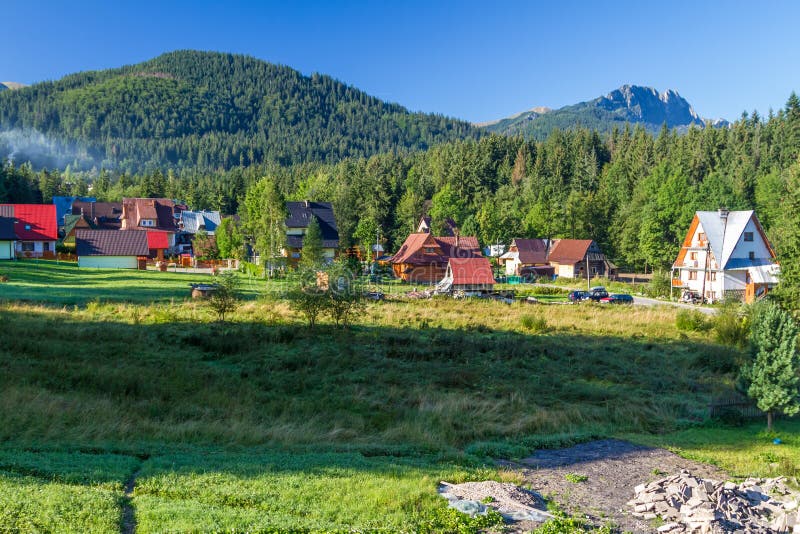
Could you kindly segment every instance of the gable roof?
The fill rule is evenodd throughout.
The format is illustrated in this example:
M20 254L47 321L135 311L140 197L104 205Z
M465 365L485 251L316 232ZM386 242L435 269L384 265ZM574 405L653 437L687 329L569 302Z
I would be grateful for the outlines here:
M76 230L76 252L78 256L148 256L148 232L135 230L124 231L108 230Z
M0 216L0 240L9 241L16 241L16 235L14 231L14 221L13 217L6 217Z
M88 221L80 215L66 214L64 215L63 234L65 237L70 235L76 228L91 228Z
M733 268L742 268L741 260L733 261L734 266L728 265L731 261L731 256L747 225L752 218L758 231L762 237L773 259L775 255L753 210L737 211L728 211L727 218L721 217L721 211L699 211L695 214L710 246L712 253L718 264L722 269ZM762 260L759 264L757 259L754 265L769 263ZM694 233L694 223L689 233ZM691 241L692 235L687 235L687 239Z
M450 257L482 257L477 238L472 236L446 237L435 237L428 233L410 233L404 243L391 259L391 263L419 263L426 264L434 262L445 263ZM423 248L435 248L434 253L425 253Z
M52 196L52 202L56 207L56 214L58 221L58 225L61 226L65 224L64 216L72 212L72 207L75 201L90 202L96 201L97 200L93 197L63 196Z
M175 201L164 198L122 198L123 212L121 218L128 223L122 225L130 229L139 227L141 220L146 219L155 220L156 224L155 228L170 232L176 232L177 228L174 215Z
M537 238L527 239L516 238L512 240L511 246L517 248L519 261L523 264L527 264L546 263L548 259L547 255L548 251L547 240Z
M155 230L145 231L147 235L148 249L165 249L169 248L169 242L168 233L163 231Z
M37 241L56 241L58 237L58 227L56 217L56 207L52 204L6 204L4 210L0 215L8 216L9 212L14 219L14 230L18 240Z
M118 202L87 202L76 200L72 205L72 215L81 215L92 224L99 229L121 229L122 203Z
M287 228L307 228L312 216L316 218L321 231L324 248L337 248L339 244L339 235L332 204L328 202L297 201L286 202L286 207L288 214L285 224ZM303 236L287 236L287 246L294 248L302 248Z
M217 227L221 222L221 216L219 211L195 211L185 210L181 212L182 228L184 232L195 234L202 228L210 234L214 234Z
M488 259L484 257L472 257L468 258L450 258L448 261L448 276L452 276L452 281L453 285L491 285L495 283L491 265Z
M576 263L584 259L593 241L591 240L557 239L548 257L548 261L563 264Z

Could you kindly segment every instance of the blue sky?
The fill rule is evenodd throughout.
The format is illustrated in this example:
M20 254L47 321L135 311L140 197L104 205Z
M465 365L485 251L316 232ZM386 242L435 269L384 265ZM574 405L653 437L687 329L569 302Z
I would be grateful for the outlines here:
M385 100L397 102L413 110L436 112L473 121L494 120L539 105L556 107L594 98L626 83L677 89L702 116L735 119L744 111L782 108L792 90L800 92L800 37L797 32L800 1L741 2L737 1L599 2L556 1L550 2L435 1L282 1L73 1L4 0L0 80L30 83L57 78L76 71L107 68L143 61L166 51L188 48L243 53L298 69L304 73L326 73Z

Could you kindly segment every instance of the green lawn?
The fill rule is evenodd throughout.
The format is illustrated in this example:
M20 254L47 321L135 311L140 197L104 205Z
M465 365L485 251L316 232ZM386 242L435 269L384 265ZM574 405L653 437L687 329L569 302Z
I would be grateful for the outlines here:
M81 304L91 301L158 303L187 299L190 295L190 283L207 283L211 281L210 275L181 272L168 272L78 268L76 263L41 260L0 261L0 275L8 276L8 282L0 284L0 300L37 302L64 305ZM260 284L244 279L243 289L246 297L254 297Z
M188 283L198 276L172 273L79 270L73 265L22 262L1 265L11 280L0 286L2 336L0 359L0 531L120 531L124 481L138 472L133 504L138 532L189 531L277 531L296 527L310 531L475 531L479 526L448 510L435 492L438 480L515 479L494 467L490 457L517 457L543 446L562 446L595 436L628 436L637 441L679 449L684 455L717 462L739 477L751 473L791 473L800 462L795 423L780 422L786 444L772 447L756 426L743 428L707 427L706 405L711 397L733 383L729 371L737 353L709 342L707 334L678 332L673 309L659 307L634 309L620 307L511 305L479 299L371 303L352 329L341 331L326 321L310 331L276 289L268 298L248 298L226 324L217 323L202 303L188 299ZM143 287L158 296L154 304L141 299ZM255 282L247 296L257 296Z

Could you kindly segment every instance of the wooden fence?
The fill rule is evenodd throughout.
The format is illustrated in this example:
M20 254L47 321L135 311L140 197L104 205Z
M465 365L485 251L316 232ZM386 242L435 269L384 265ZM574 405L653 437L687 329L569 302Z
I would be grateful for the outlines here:
M741 395L734 394L729 395L713 399L709 406L709 414L711 418L718 418L733 414L737 415L743 418L762 418L765 414L749 399Z

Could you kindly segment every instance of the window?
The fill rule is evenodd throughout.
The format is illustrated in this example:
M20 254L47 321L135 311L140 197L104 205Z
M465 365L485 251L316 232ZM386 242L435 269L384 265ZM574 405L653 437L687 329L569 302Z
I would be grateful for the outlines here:
M32 242L23 242L22 245L22 251L25 252L33 252L34 250L34 243Z
M702 242L705 242L706 240L706 234L702 232L700 233L698 233L698 240Z
M752 242L753 240L753 232L744 232L744 241L747 242Z
M752 251L751 250L748 254L748 256L750 260L754 260L755 258L755 253Z
M425 247L424 252L428 254L431 254L435 253L435 247Z
M31 225L29 224L25 224L25 230L30 231L31 229Z
M690 259L696 261L698 258L698 253L696 252L691 252L690 255Z
M688 274L688 280L697 280L697 271L689 271Z
M709 281L716 281L716 272L712 271L713 272L707 272L706 275L706 280Z
M48 242L44 242L43 245L43 251L46 252L50 251L50 243Z
M140 226L147 227L151 227L155 226L155 224L154 220L148 219L142 219L140 222Z

